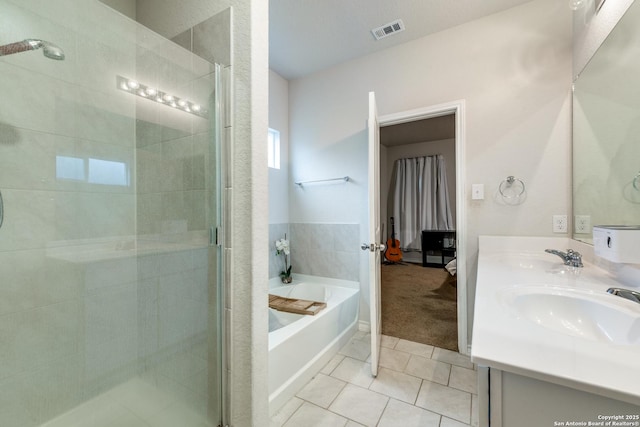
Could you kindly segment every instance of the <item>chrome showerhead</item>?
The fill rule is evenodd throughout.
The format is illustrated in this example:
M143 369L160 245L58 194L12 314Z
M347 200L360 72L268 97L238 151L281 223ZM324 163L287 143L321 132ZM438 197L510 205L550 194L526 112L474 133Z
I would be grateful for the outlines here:
M34 50L39 48L43 48L43 54L48 58L56 60L64 60L65 56L64 51L59 47L52 43L43 40L35 39L28 39L24 40L32 46Z
M0 56L10 55L13 54L30 50L36 50L42 48L45 57L56 60L64 60L65 56L64 51L59 47L52 43L38 39L27 39L23 41L0 46Z

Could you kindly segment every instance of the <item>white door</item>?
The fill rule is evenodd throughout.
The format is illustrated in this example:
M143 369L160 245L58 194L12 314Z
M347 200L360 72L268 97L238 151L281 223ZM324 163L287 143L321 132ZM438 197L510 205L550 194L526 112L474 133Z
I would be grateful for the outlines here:
M369 92L368 146L368 185L369 191L368 198L369 220L369 277L370 299L371 347L371 371L373 376L377 376L379 360L381 339L381 304L380 300L381 280L380 276L381 258L381 251L384 251L384 247L381 243L379 197L380 192L379 165L379 135L380 129L374 92Z

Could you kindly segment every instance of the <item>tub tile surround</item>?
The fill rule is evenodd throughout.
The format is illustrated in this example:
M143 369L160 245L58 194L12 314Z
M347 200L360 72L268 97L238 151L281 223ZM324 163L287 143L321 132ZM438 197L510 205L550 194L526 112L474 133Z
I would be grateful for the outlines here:
M359 259L360 255L359 238L359 224L327 224L305 223L292 223L288 224L269 224L269 278L277 277L283 268L283 261L281 256L276 256L274 242L278 239L283 238L286 233L290 241L291 247L291 264L295 273L324 277L359 281Z
M357 332L354 336L325 367L271 418L270 427L330 426L427 427L466 427L478 425L477 408L477 372L468 357L446 350L383 335L382 342L381 368L377 377L373 378L370 373L370 336L363 332ZM442 385L411 373L407 370L412 360L414 365L421 365L422 359L431 361L449 374Z
M638 390L635 377L619 373L638 370L637 345L618 345L606 342L601 339L568 335L541 327L522 316L516 316L501 305L500 292L513 291L521 287L526 291L530 286L558 293L577 292L590 298L600 298L601 303L606 305L616 303L617 310L630 313L637 307L623 300L609 300L610 296L605 292L608 287L638 286L637 282L627 284L618 274L622 267L616 267L594 256L592 245L565 238L480 236L480 246L472 360L478 364L588 392L616 400L637 404ZM579 251L583 256L584 268L563 267L561 258L543 252L547 248L563 250L569 248ZM452 381L464 389L469 379L457 372Z

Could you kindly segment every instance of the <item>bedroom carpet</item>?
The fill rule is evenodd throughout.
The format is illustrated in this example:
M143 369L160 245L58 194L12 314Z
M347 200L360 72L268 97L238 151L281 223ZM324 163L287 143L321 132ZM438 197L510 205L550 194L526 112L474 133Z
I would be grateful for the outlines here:
M382 334L448 349L454 351L458 351L457 334L457 313L456 288L450 283L449 274L444 268L432 268L409 263L405 264L390 264L381 266L381 286Z

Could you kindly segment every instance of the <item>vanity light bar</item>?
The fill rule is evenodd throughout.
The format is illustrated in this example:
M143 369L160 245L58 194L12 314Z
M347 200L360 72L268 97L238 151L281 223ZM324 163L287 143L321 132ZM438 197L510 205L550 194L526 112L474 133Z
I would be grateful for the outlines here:
M204 118L208 118L208 111L198 104L183 98L178 97L138 82L138 81L120 76L116 76L116 84L118 89L138 96L176 109L185 112Z

